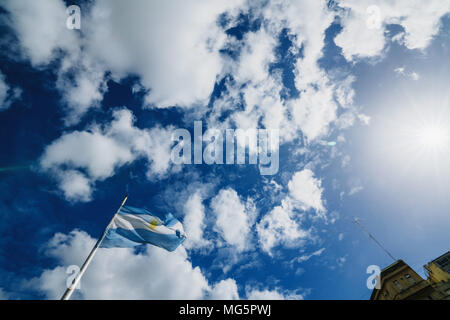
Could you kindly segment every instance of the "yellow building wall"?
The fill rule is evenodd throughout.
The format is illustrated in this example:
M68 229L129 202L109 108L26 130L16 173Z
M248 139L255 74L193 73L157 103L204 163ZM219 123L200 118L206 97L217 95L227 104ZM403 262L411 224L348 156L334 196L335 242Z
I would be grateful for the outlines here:
M439 282L443 281L445 282L450 280L450 274L441 269L435 264L432 262L426 266L427 271L428 269L430 280L433 282Z

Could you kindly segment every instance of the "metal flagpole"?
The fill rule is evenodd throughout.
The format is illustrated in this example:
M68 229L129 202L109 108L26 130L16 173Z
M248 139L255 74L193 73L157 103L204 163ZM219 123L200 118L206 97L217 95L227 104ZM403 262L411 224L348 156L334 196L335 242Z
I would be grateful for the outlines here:
M93 258L96 252L104 238L105 238L107 231L112 223L115 217L119 212L120 210L124 205L128 197L128 194L127 194L121 204L119 208L114 215L101 236L93 248L85 261L82 266L79 272L75 278L72 282L72 283L66 290L64 294L61 299L62 300L69 300L74 290L79 282L87 267Z
M354 218L353 222L359 226L376 244L392 259L395 261L397 261L396 260L389 251L384 248L381 244L381 243L377 241L377 239L370 234L363 226L360 222L358 218Z

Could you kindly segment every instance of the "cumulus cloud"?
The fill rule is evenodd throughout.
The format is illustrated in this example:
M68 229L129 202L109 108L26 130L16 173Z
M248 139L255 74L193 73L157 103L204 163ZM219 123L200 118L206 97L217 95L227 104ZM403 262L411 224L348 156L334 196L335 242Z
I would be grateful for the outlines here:
M334 14L324 1L302 0L289 2L281 1L271 1L265 15L279 27L288 27L297 51L302 47L302 57L298 58L295 64L295 85L300 94L299 98L287 102L288 111L294 116L289 126L296 130L300 130L310 142L328 133L329 126L336 118L337 106L333 98L335 87L324 70L319 67L318 60L322 57L325 37L325 31L333 21Z
M433 0L428 1L425 7L422 1L418 0L402 0L393 2L385 0L369 1L371 0L338 0L339 6L345 9L341 14L341 23L343 26L343 30L335 39L336 45L342 48L343 56L350 61L360 58L379 56L385 47L386 43L385 32L385 26L389 24L397 24L402 26L404 31L398 39L403 44L409 49L417 49L422 50L426 48L439 30L441 17L450 12L450 1Z
M336 118L337 105L333 100L333 88L324 84L318 88L310 87L302 92L301 98L291 101L290 106L293 114L294 120L296 124L310 141L327 134L329 126Z
M119 1L96 1L92 10L88 46L89 52L107 65L110 70L119 74L131 73L139 75L144 86L151 90L146 101L159 107L166 107L174 105L185 106L206 101L211 93L217 74L221 72L222 64L219 51L225 38L224 32L217 24L218 15L234 8L242 1L211 1L183 0L164 2L134 1L132 5Z
M278 33L261 26L259 30L247 33L240 41L229 39L228 45L241 48L239 56L235 59L227 60L226 71L233 76L233 81L227 81L227 91L214 101L211 112L208 116L208 125L212 127L227 128L234 127L245 130L250 129L254 130L263 127L271 129L278 129L282 127L286 130L280 131L282 141L290 141L295 133L288 128L292 127L288 122L287 109L281 100L280 93L283 87L280 77L271 75L269 71L271 63L275 62L275 48L278 43ZM222 117L225 112L230 113L226 118ZM245 108L235 108L242 104Z
M66 170L58 173L58 178L60 179L60 183L59 188L63 191L64 195L67 200L77 202L75 201L87 202L92 199L92 184L88 178L82 173L78 171L74 170Z
M75 131L66 133L46 147L39 163L41 168L45 171L53 172L59 180L61 189L69 200L89 201L91 197L92 186L97 180L101 181L112 176L117 168L141 158L146 159L148 168L147 177L152 180L161 178L171 169L170 158L172 142L171 138L172 128L155 127L150 129L140 129L134 126L134 115L126 108L114 110L113 115L113 120L109 125L100 126L94 123L88 131ZM73 178L73 183L69 182Z
M258 83L257 82L266 80L269 74L269 69L268 71L269 64L275 60L275 56L274 49L277 43L276 39L264 28L262 28L257 31L246 34L244 41L245 45L242 49L234 76L235 80L244 83L250 81Z
M80 33L65 28L66 13L62 1L44 1L43 5L37 4L30 5L24 1L8 1L5 6L11 13L13 26L28 57L37 66L49 65L60 53L64 53L59 71L57 84L68 107L69 114L66 118L66 124L74 124L90 108L98 106L106 89L105 73L109 71L113 79L118 80L130 74L139 76L141 84L147 94L147 103L157 107L206 105L218 76L227 73L231 73L236 84L229 89L229 94L216 102L209 123L214 122L227 107L233 109L241 101L229 97L237 96L233 92L242 91L246 110L232 112L222 125L233 123L236 127L246 129L255 128L261 123L267 128L282 128L281 141L293 141L300 131L311 141L327 133L332 122L336 120L337 106L333 99L334 86L316 63L322 56L326 28L332 23L335 14L323 1L305 0L287 2L281 1L270 1L262 9L241 1L178 1L167 3L157 3L138 0L131 5L118 1L105 1L101 0L83 10L83 27ZM285 103L279 96L283 86L279 78L269 72L269 67L276 59L274 49L277 45L280 32L285 28L289 30L294 52L302 48L302 57L297 59L294 70L296 87L301 93L300 98ZM247 33L242 41L237 42L224 34L224 30L218 26L217 21L220 13L227 12L229 17L236 17L240 11L250 9L266 21L259 30ZM237 61L223 58L219 50L228 45L243 46ZM46 20L35 29L30 21L37 21ZM231 106L224 107L224 101L231 102ZM43 43L35 40L45 37Z
M73 298L92 299L202 299L206 298L221 299L231 299L238 298L237 287L235 281L231 279L226 279L211 286L198 267L193 267L183 247L179 247L176 251L170 253L160 248L152 246L147 246L144 253L135 255L131 249L116 248L112 249L100 249L81 280L80 290L75 291ZM42 293L49 299L60 299L66 287L66 280L69 275L66 271L69 265L81 265L96 241L83 231L75 230L67 234L57 233L43 249L44 253L58 262L58 267L44 270L41 275L28 281L26 286Z
M323 190L321 186L321 180L315 178L313 172L309 169L305 169L298 172L296 172L288 184L289 194L293 200L298 201L298 207L305 211L310 209L314 209L317 213L323 213L325 210L322 199L322 194Z
M247 287L246 294L248 300L304 300L304 294L301 294L296 291L285 290L277 288L271 290L266 288L262 289Z
M96 179L104 179L112 175L116 167L132 160L132 155L129 149L122 145L112 138L102 132L75 131L64 135L55 141L46 148L45 153L41 161L41 166L45 169L49 169L55 166L62 165L85 168L90 176Z
M236 112L228 118L234 121L237 127L253 127L261 121L267 127L283 127L282 141L292 141L299 129L311 141L322 135L326 135L329 127L336 118L337 105L332 98L336 86L316 63L323 55L325 32L337 14L343 27L342 31L334 40L348 60L379 55L385 46L384 26L389 23L400 24L405 30L401 39L409 49L424 49L439 29L440 18L449 11L450 4L439 0L430 1L424 9L419 0L403 0L398 2L342 0L337 2L341 10L335 10L324 1L306 0L288 1L271 1L259 9L241 0L229 1L173 1L169 3L134 1L132 6L121 1L98 1L82 9L83 24L80 33L65 27L66 15L64 1L42 1L38 3L19 0L11 1L2 4L11 14L11 25L16 32L25 54L36 67L47 66L57 58L61 58L57 83L70 114L66 119L66 124L74 124L90 108L98 106L106 89L105 73L111 72L112 78L118 81L128 75L138 75L147 95L147 103L157 107L206 105L217 78L227 72L232 74L238 88L247 83L243 90L247 91L245 112ZM280 85L270 74L268 68L275 58L274 51L280 32L286 27L294 44L293 51L298 52L302 48L302 55L295 63L295 86L301 93L298 99L286 104L279 98ZM242 41L231 40L217 22L221 13L228 12L229 17L236 17L240 11L251 12L266 21L258 31L247 33ZM222 57L219 49L232 45L243 46L236 63ZM293 122L286 116L293 113ZM367 10L373 5L377 10ZM375 19L381 23L370 24Z
M324 46L325 31L333 21L334 17L334 13L328 8L326 1L304 0L300 0L287 2L282 0L278 0L271 3L267 11L268 16L282 26L289 28L291 33L295 36L295 43L297 48L303 47L303 57L297 60L295 73L296 75L295 82L297 89L301 91L306 89L314 83L320 83L327 79L323 71L319 67L317 62L323 55L322 50Z
M283 200L281 206L276 206L260 220L256 227L256 228L261 249L265 251L272 256L272 248L278 245L283 245L288 247L293 246L298 246L304 243L304 241L309 235L309 231L301 229L297 222L293 219L294 214L291 207L289 205L286 200Z
M311 230L306 230L301 227L300 223L304 217L301 213L312 209L319 217L325 218L326 211L322 199L322 195L321 180L315 178L313 172L309 169L305 169L296 172L288 183L288 193L279 206L275 206L272 210L262 217L256 227L259 241L262 249L272 256L272 248L281 245L289 247L301 246L307 240L312 238Z
M270 1L262 9L251 7L256 16L263 18L265 22L258 31L247 33L241 41L232 40L229 45L241 48L239 57L235 60L228 60L227 70L233 77L233 83L227 83L227 92L214 102L209 121L215 127L220 126L216 120L226 111L231 110L230 115L223 120L222 126L234 126L244 129L254 129L262 125L267 128L280 128L280 139L282 143L290 142L302 135L306 142L313 142L319 138L327 135L332 124L338 119L337 115L338 107L348 108L353 102L353 93L351 86L354 79L350 77L342 79L330 79L329 75L319 66L318 60L322 57L326 30L333 21L335 14L324 1L299 0L301 1ZM288 37L293 42L289 52L295 59L293 72L295 76L295 87L300 93L297 98L282 99L280 94L284 87L280 74L270 70L270 66L277 60L276 48L279 43L279 37L283 30L288 30ZM347 114L355 118L359 112L354 108L347 110ZM233 110L235 105L243 105L243 109Z
M230 188L220 190L218 194L212 199L210 205L215 216L215 224L214 228L226 243L236 248L237 251L243 251L247 249L249 237L251 233L251 227L253 224L256 213L256 209L252 201L248 199L247 204L243 202L235 190Z
M106 82L103 76L105 71L96 61L82 51L83 41L78 31L67 29L66 24L67 17L66 7L63 1L44 0L39 2L18 0L6 0L1 5L10 13L10 25L15 32L22 48L23 58L28 58L34 67L41 69L48 67L53 62L60 58L60 64L56 71L57 76L56 87L60 90L62 99L67 104L67 115L64 122L68 125L76 124L82 115L90 108L98 106L106 89Z
M41 68L47 67L57 59L61 59L57 72L58 77L56 85L68 107L68 114L65 120L67 125L75 124L88 109L98 106L106 89L106 73L111 71L113 79L118 80L129 75L139 75L142 85L148 90L147 103L161 108L176 105L181 107L204 103L208 100L214 86L217 75L222 71L222 60L219 50L227 36L217 23L218 17L223 12L235 9L242 1L208 1L184 0L165 2L134 1L132 5L117 1L97 1L91 5L81 7L82 28L78 31L68 29L65 24L68 17L63 0L33 2L18 0L4 1L3 7L10 13L11 26L16 33L24 52L24 56L29 59L34 66Z
M10 20L22 46L24 55L29 58L33 65L38 66L48 64L58 53L56 52L60 49L70 52L78 50L78 40L77 33L65 27L67 18L66 9L63 1L44 0L39 2L18 0L7 0L2 2L2 6L10 13Z
M63 99L67 105L67 114L64 120L66 125L72 125L78 123L82 116L91 108L98 108L107 89L106 80L103 75L105 71L89 65L89 59L84 57L79 57L80 62L78 67L68 72L60 71L58 74L58 79L56 83L57 88L60 90Z
M239 299L238 290L236 282L234 279L227 279L219 282L214 285L210 291L209 296L210 299L217 300L235 300Z
M205 218L205 208L202 202L203 201L201 193L197 191L189 197L187 201L184 206L184 216L183 223L185 232L187 236L184 246L189 249L197 249L202 248L209 245L210 241L206 240L203 235L205 224L204 220Z

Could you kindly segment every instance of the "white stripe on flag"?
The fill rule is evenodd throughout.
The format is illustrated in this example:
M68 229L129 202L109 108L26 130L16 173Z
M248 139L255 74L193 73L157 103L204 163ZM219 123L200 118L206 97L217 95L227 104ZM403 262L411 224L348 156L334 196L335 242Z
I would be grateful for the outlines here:
M118 214L114 219L110 229L118 228L122 228L127 230L142 229L149 230L156 233L163 234L173 234L174 230L163 225L161 220L157 217L149 215L145 215L141 214L137 215L129 214Z

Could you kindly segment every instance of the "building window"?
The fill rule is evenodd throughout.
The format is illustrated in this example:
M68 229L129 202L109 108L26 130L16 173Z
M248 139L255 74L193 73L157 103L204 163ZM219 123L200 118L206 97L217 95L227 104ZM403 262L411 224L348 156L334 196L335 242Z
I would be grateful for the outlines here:
M414 284L412 285L416 284L416 282L409 274L405 274L405 278L412 284Z
M437 266L441 268L443 270L447 270L450 265L450 256L446 257L444 256L436 261Z
M394 283L399 290L402 290L403 288L400 283L396 280L394 280Z

